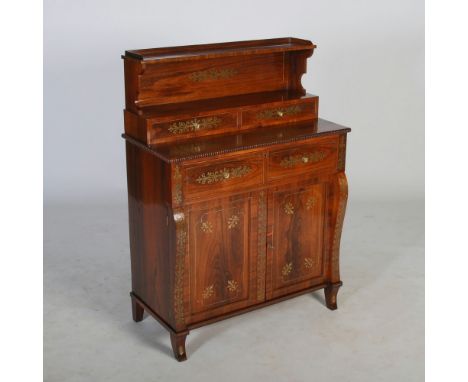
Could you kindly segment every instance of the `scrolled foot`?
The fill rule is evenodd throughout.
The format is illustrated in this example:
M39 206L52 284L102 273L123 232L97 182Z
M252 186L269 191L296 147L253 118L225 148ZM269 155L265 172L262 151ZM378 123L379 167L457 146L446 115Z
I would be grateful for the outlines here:
M185 346L185 343L188 332L178 334L176 333L171 332L170 335L172 347L174 354L174 355L178 362L185 361L187 358Z
M326 305L328 309L332 310L336 310L337 308L337 294L339 289L342 285L342 283L341 282L333 284L329 284L324 290L325 294Z

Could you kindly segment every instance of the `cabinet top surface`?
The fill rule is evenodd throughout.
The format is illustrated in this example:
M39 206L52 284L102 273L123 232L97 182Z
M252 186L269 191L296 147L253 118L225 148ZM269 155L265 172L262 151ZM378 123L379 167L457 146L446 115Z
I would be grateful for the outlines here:
M124 134L123 137L127 140L137 145L142 146L149 150L162 159L167 162L178 162L200 158L214 156L226 153L267 147L284 143L303 141L315 137L333 134L344 134L350 132L350 128L319 118L319 119L298 123L287 124L275 127L258 128L253 130L242 133L211 136L179 141L172 143L147 146Z
M288 37L282 38L231 42L210 44L179 46L175 47L153 48L147 49L129 50L125 51L123 58L130 58L145 61L180 61L187 60L212 58L224 56L231 56L270 53L291 51L312 50L316 47L311 41L295 38Z

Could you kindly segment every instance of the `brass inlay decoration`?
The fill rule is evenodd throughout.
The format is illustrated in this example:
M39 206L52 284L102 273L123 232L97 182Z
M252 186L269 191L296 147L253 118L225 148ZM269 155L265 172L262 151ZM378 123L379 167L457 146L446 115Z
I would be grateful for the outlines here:
M346 134L342 134L344 135L340 135L339 139L338 150L338 154L337 169L342 172L345 168L346 145L346 141L347 137Z
M279 165L284 168L290 168L295 166L299 164L304 164L318 162L325 158L325 153L322 151L314 151L314 152L295 155L288 156L282 159Z
M306 210L310 210L316 203L316 199L312 196L311 196L307 199L306 204Z
M305 268L309 269L313 268L313 267L315 263L315 261L311 258L305 258L304 260L304 264Z
M174 190L174 194L173 198L174 202L177 206L181 204L183 200L182 189L182 176L180 170L180 168L177 164L174 169L173 178Z
M174 215L176 226L176 243L175 266L175 275L174 298L174 313L176 324L184 324L184 288L186 245L187 237L186 224L183 211L177 211Z
M190 132L195 132L200 130L211 129L216 127L222 122L222 118L216 117L208 117L199 119L195 118L190 120L184 121L175 122L170 125L168 129L172 134L180 134Z
M298 105L295 105L283 108L279 108L264 110L256 114L256 118L260 120L265 119L275 119L282 118L286 116L290 116L299 114L302 110L302 107Z
M248 174L252 171L251 167L245 165L234 168L225 168L201 174L196 180L197 183L204 184L209 184L218 182L226 180L232 178L237 178L242 177Z
M202 221L200 225L201 230L205 233L212 233L213 231L213 227L211 222L207 221Z
M234 280L229 280L227 283L227 288L229 292L236 292L238 289L238 283Z
M228 218L228 229L231 229L237 226L240 220L239 216L235 215L232 215L232 216Z
M258 229L257 227L258 234L257 239L258 243L257 256L257 301L263 301L265 292L265 285L266 263L266 236L267 210L265 192L261 190L259 194L258 205Z
M293 266L292 262L288 262L290 263L285 264L282 269L281 273L282 273L283 278L286 277L292 272Z
M287 202L286 204L285 202L284 208L284 212L289 215L293 215L294 213L294 207L292 203L291 202Z
M225 68L221 69L211 69L200 71L194 72L190 74L190 79L194 82L201 82L210 80L227 79L234 76L239 72L235 69L231 68Z
M202 296L205 300L213 296L214 294L214 286L213 284L205 288L203 292L202 291Z
M339 281L340 277L339 270L339 257L340 243L343 224L347 201L348 193L348 189L346 177L344 173L340 173L337 178L339 195L338 196L338 208L336 217L336 221L334 229L333 239L331 253L331 266L332 282Z

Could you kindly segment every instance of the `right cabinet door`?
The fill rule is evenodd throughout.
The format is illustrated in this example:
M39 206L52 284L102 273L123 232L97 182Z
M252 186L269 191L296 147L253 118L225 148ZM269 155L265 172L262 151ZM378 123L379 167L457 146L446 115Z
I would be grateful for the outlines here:
M327 261L325 243L326 225L327 183L318 183L301 186L277 187L269 192L268 201L267 267L266 298L270 299L282 296L320 284L324 282L327 265Z

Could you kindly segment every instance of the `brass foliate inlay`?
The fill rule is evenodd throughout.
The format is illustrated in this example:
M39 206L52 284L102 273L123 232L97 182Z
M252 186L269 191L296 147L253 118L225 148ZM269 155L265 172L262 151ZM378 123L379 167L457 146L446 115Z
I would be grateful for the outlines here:
M180 134L190 132L195 132L201 130L205 130L214 128L218 126L222 121L222 119L218 117L207 117L205 118L199 118L201 119L196 118L189 120L185 121L181 121L175 122L170 125L168 129L172 134Z
M213 227L211 222L207 221L202 221L200 226L201 230L205 233L212 233L213 231Z
M190 79L194 82L201 82L211 80L226 79L230 78L234 76L238 73L236 69L230 68L224 68L222 69L211 69L200 71L194 72L190 74Z
M231 229L237 226L240 220L239 216L235 215L232 215L232 216L228 218L228 228Z
M292 272L293 266L292 262L286 263L283 267L281 272L283 277L286 277Z
M280 163L280 166L284 168L290 168L295 166L299 164L304 164L318 162L325 158L325 152L321 151L314 151L314 152L302 154L288 156L283 158Z
M288 107L264 110L258 113L257 112L256 118L260 120L267 119L278 119L282 118L286 116L291 116L299 114L302 110L302 107L298 105L294 105Z
M309 210L316 204L316 199L312 196L308 198L306 202L306 209Z
M238 289L238 283L234 280L229 280L227 283L227 288L229 292L236 292Z
M285 202L284 208L284 212L289 215L293 215L294 213L294 207L292 203L291 202L287 202L286 204Z
M305 268L309 269L313 268L313 267L315 263L313 259L311 258L305 258L304 260L304 264Z
M248 174L252 171L251 167L245 165L234 168L225 168L201 174L196 180L197 183L202 184L210 184L218 182L232 178L237 178L242 177Z
M205 288L202 294L203 299L208 299L214 295L214 286L213 284Z

